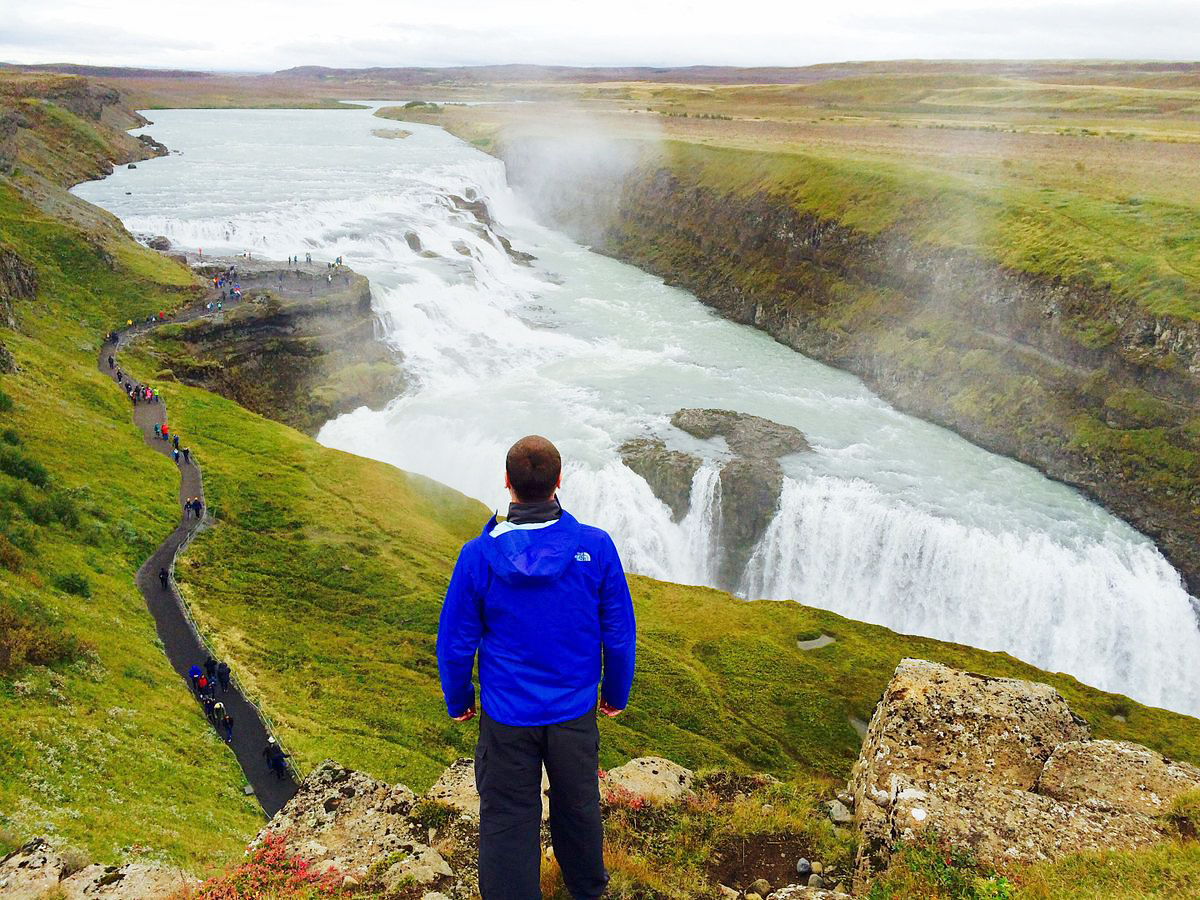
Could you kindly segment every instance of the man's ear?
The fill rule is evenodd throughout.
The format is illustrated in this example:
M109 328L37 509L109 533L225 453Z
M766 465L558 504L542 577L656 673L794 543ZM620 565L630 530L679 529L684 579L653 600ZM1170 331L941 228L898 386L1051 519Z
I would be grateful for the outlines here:
M511 490L511 485L508 473L505 470L504 481L504 485L505 489Z
M561 489L562 485L562 481L561 470L560 474L557 479L556 484L556 489Z

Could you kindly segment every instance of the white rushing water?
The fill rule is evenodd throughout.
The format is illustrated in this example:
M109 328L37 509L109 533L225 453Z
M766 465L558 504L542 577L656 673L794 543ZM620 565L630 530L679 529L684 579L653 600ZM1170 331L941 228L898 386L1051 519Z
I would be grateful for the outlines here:
M503 453L521 434L542 433L556 441L567 461L562 498L569 510L612 531L629 569L674 581L712 584L716 477L724 446L691 438L669 427L670 413L688 406L726 408L760 415L802 429L815 451L784 459L786 480L780 508L744 574L745 594L804 602L895 629L996 649L1152 704L1200 714L1200 634L1193 605L1177 574L1147 539L1068 488L889 407L852 377L796 354L755 330L719 319L687 293L585 248L530 219L505 183L503 165L435 128L411 124L407 140L380 140L371 129L397 126L362 111L155 111L154 136L181 152L79 187L77 194L118 214L134 233L163 234L185 249L281 258L310 252L321 262L339 255L369 278L386 339L402 352L411 388L382 411L357 410L325 425L321 442L428 475L498 508L502 502ZM679 524L616 453L623 439L653 433L708 460L694 481L690 514ZM537 256L531 267L519 266L448 199L472 191L484 198L513 246ZM437 257L423 258L405 242L409 230Z

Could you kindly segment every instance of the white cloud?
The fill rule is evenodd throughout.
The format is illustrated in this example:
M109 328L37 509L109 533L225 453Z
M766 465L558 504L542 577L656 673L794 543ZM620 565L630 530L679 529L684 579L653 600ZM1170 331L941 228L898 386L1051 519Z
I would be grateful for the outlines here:
M513 62L584 65L797 65L852 59L939 58L1085 58L1194 59L1200 44L1200 3L1195 0L1147 0L1137 3L1084 0L984 2L941 0L853 0L810 2L779 0L610 0L604 3L579 0L463 0L450 4L408 0L343 0L333 4L311 0L221 0L187 4L123 0L7 0L0 40L0 60L262 71L308 64L351 67L479 64Z

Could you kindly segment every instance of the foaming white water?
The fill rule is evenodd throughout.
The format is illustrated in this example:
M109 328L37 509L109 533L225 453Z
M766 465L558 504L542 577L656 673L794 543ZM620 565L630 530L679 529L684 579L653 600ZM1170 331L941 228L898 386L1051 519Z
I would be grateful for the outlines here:
M790 596L805 602L820 596L820 604L850 617L910 633L931 634L987 649L1004 650L1044 668L1067 670L1087 683L1117 691L1136 683L1143 700L1167 706L1183 692L1185 708L1196 709L1196 687L1162 679L1163 672L1186 673L1200 655L1200 639L1192 606L1174 585L1170 567L1153 548L1118 539L1070 546L1041 533L992 533L910 507L896 507L868 483L820 476L785 484L779 511L747 567L744 589L756 596Z
M784 461L787 477L779 511L748 566L741 585L747 595L795 599L890 627L1007 651L1047 668L1067 671L1093 684L1186 712L1200 712L1200 688L1185 676L1200 664L1200 637L1191 603L1176 574L1149 541L1069 489L888 407L854 379L797 355L758 332L718 319L682 290L587 250L529 220L505 184L502 165L434 128L415 125L405 141L382 141L369 133L379 123L366 112L286 111L156 111L155 136L186 155L151 161L79 188L79 194L116 212L134 232L162 233L186 248L281 257L309 252L322 261L340 255L370 279L385 338L402 353L410 388L382 410L359 409L325 425L320 441L428 475L495 506L503 504L501 460L514 438L536 431L553 437L568 461L562 496L568 509L611 532L631 570L675 581L713 585L718 557L720 444L695 440L669 427L670 413L685 405L736 409L799 427L815 451ZM680 522L620 460L616 449L625 438L655 433L706 460L693 482L691 512ZM538 257L533 266L520 266L454 197L481 196L515 246Z

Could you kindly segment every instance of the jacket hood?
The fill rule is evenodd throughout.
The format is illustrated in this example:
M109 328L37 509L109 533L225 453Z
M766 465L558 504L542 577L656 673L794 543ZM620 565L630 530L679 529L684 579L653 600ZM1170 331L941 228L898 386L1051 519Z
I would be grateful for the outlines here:
M580 526L577 520L564 510L559 519L535 526L513 526L497 528L497 520L494 516L484 529L481 539L483 554L493 572L504 581L514 584L544 583L559 578L575 555L579 545Z

